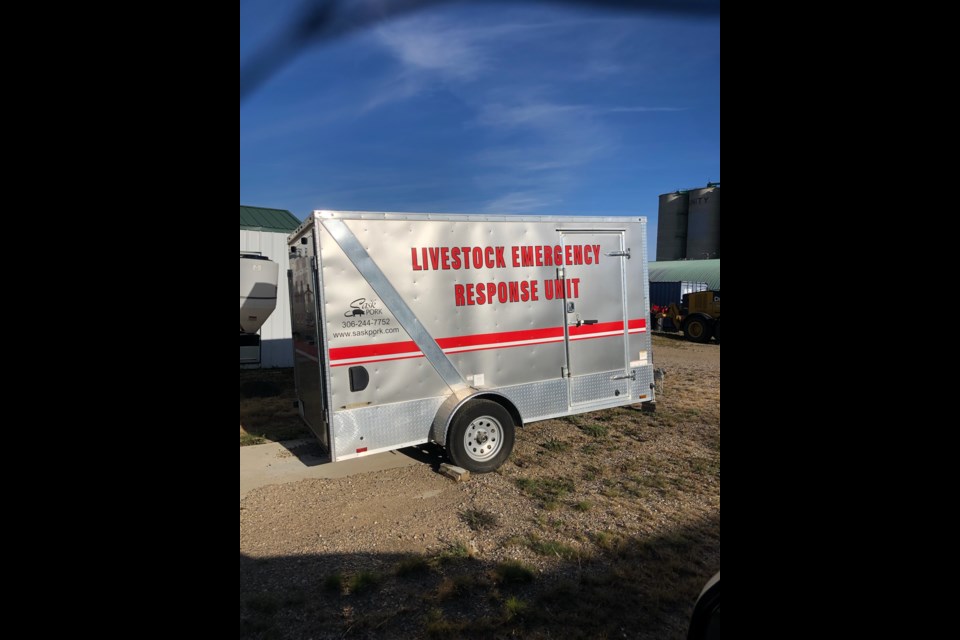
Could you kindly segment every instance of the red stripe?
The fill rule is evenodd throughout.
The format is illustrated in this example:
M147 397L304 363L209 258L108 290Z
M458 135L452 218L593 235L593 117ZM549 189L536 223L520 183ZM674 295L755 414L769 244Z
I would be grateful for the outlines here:
M607 332L609 331L622 330L623 326L623 321L616 321L589 325L583 325L579 327L570 326L569 330L570 336L578 336L587 334ZM641 328L645 326L645 319L633 319L628 322L628 328L632 329L637 328ZM560 329L562 334L562 326Z
M563 327L553 327L551 328L478 334L441 338L436 341L442 349L446 349L498 343L563 337Z
M549 328L456 336L437 339L437 343L443 349L447 349L531 340L558 338L563 337L563 326ZM403 356L399 358L379 358L379 356L387 356L405 353L420 352L414 341L397 342L334 348L330 350L331 361L362 358L382 360L404 359L419 356ZM622 329L624 323L616 321L591 325L583 325L579 327L570 327L570 336L583 336ZM643 329L646 325L646 320L642 319L631 319L628 323L628 329ZM484 346L481 350L500 348L496 346ZM531 345L513 345L517 346L533 346Z

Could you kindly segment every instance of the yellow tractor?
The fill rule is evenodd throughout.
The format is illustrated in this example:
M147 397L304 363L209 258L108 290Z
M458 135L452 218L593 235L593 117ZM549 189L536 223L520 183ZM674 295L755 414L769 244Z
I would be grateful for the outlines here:
M671 303L666 313L675 327L681 328L687 340L700 343L708 342L711 336L720 344L720 290L710 290L706 291L684 294L679 308L675 303Z

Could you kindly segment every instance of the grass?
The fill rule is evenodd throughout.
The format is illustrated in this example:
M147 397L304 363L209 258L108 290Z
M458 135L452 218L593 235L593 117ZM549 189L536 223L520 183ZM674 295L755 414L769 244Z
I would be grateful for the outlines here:
M590 443L584 446L580 449L585 455L591 456L601 451L601 446L597 443Z
M240 446L246 446L309 437L311 433L303 422L294 403L296 399L293 369L252 369L240 371Z
M437 588L436 599L442 602L453 598L462 597L468 594L476 588L479 583L472 573L467 575L458 575L452 578L445 578Z
M569 443L556 439L551 439L540 445L547 450L556 453L562 453L567 451L572 447Z
M573 481L568 478L528 478L523 477L515 479L515 482L520 489L529 496L541 501L543 507L548 510L555 510L559 505L559 500L565 496L575 491L576 487Z
M383 580L382 576L378 573L366 571L363 571L353 576L348 583L348 587L351 594L364 594L378 589Z
M469 548L461 541L456 541L440 554L438 558L441 563L446 563L469 558L471 555Z
M620 535L605 531L601 531L594 534L594 543L603 551L617 555L623 550L624 540Z
M493 529L497 527L499 523L496 515L491 512L480 509L470 509L460 513L460 518L471 530L479 532Z
M338 573L334 573L326 577L323 584L325 591L339 593L342 591L344 583L344 578L342 574Z
M513 596L510 596L505 603L505 613L508 620L521 617L526 613L529 608L528 603Z
M395 570L396 575L402 577L408 577L426 574L430 571L430 565L428 561L421 556L410 556L400 561Z
M441 514L411 503L419 533L426 533L425 553L406 555L407 536L396 546L331 554L324 551L265 557L243 542L264 531L256 529L241 537L241 638L317 637L317 628L330 637L499 638L635 637L639 640L685 637L697 593L719 567L720 491L719 365L689 360L698 356L688 349L677 357L654 414L629 406L537 423L518 431L514 454L498 473L481 476L452 490L460 492ZM270 400L275 389L268 385L246 388L249 402ZM368 586L354 585L360 572L378 572ZM241 505L241 533L248 526L243 508L256 509L254 501ZM331 593L316 593L315 580ZM668 348L656 343L658 358Z
M516 561L507 561L499 564L495 567L494 572L497 582L503 585L514 585L527 584L534 581L534 573L528 566Z
M609 429L606 425L598 424L600 423L590 422L579 427L581 431L590 436L599 439L604 438L608 435Z
M556 541L540 539L536 534L531 534L527 543L530 549L539 555L546 556L553 556L564 559L572 559L580 556L580 553L572 547Z

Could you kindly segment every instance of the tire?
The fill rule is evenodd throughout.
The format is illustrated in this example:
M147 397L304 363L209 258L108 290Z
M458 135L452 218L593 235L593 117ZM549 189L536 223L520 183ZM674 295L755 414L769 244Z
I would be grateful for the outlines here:
M720 320L717 320L714 326L713 334L715 339L718 344L720 344Z
M704 343L710 340L712 333L709 321L702 317L697 316L689 318L685 321L683 327L685 338L689 341L700 343Z
M447 435L446 453L456 465L474 473L486 473L496 470L506 461L513 449L515 436L515 423L509 412L499 404L490 400L480 399L469 403L456 414Z

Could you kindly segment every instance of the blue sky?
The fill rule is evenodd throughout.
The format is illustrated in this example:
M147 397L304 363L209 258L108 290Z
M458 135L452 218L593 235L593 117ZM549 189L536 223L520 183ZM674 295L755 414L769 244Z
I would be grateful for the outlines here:
M240 204L290 209L300 219L315 209L480 213L646 215L649 219L649 250L654 259L658 194L720 180L720 19L665 17L661 15L592 10L581 6L496 3L489 5L442 5L392 20L306 50L240 103ZM283 1L243 0L240 6L240 64L291 19L297 4Z

